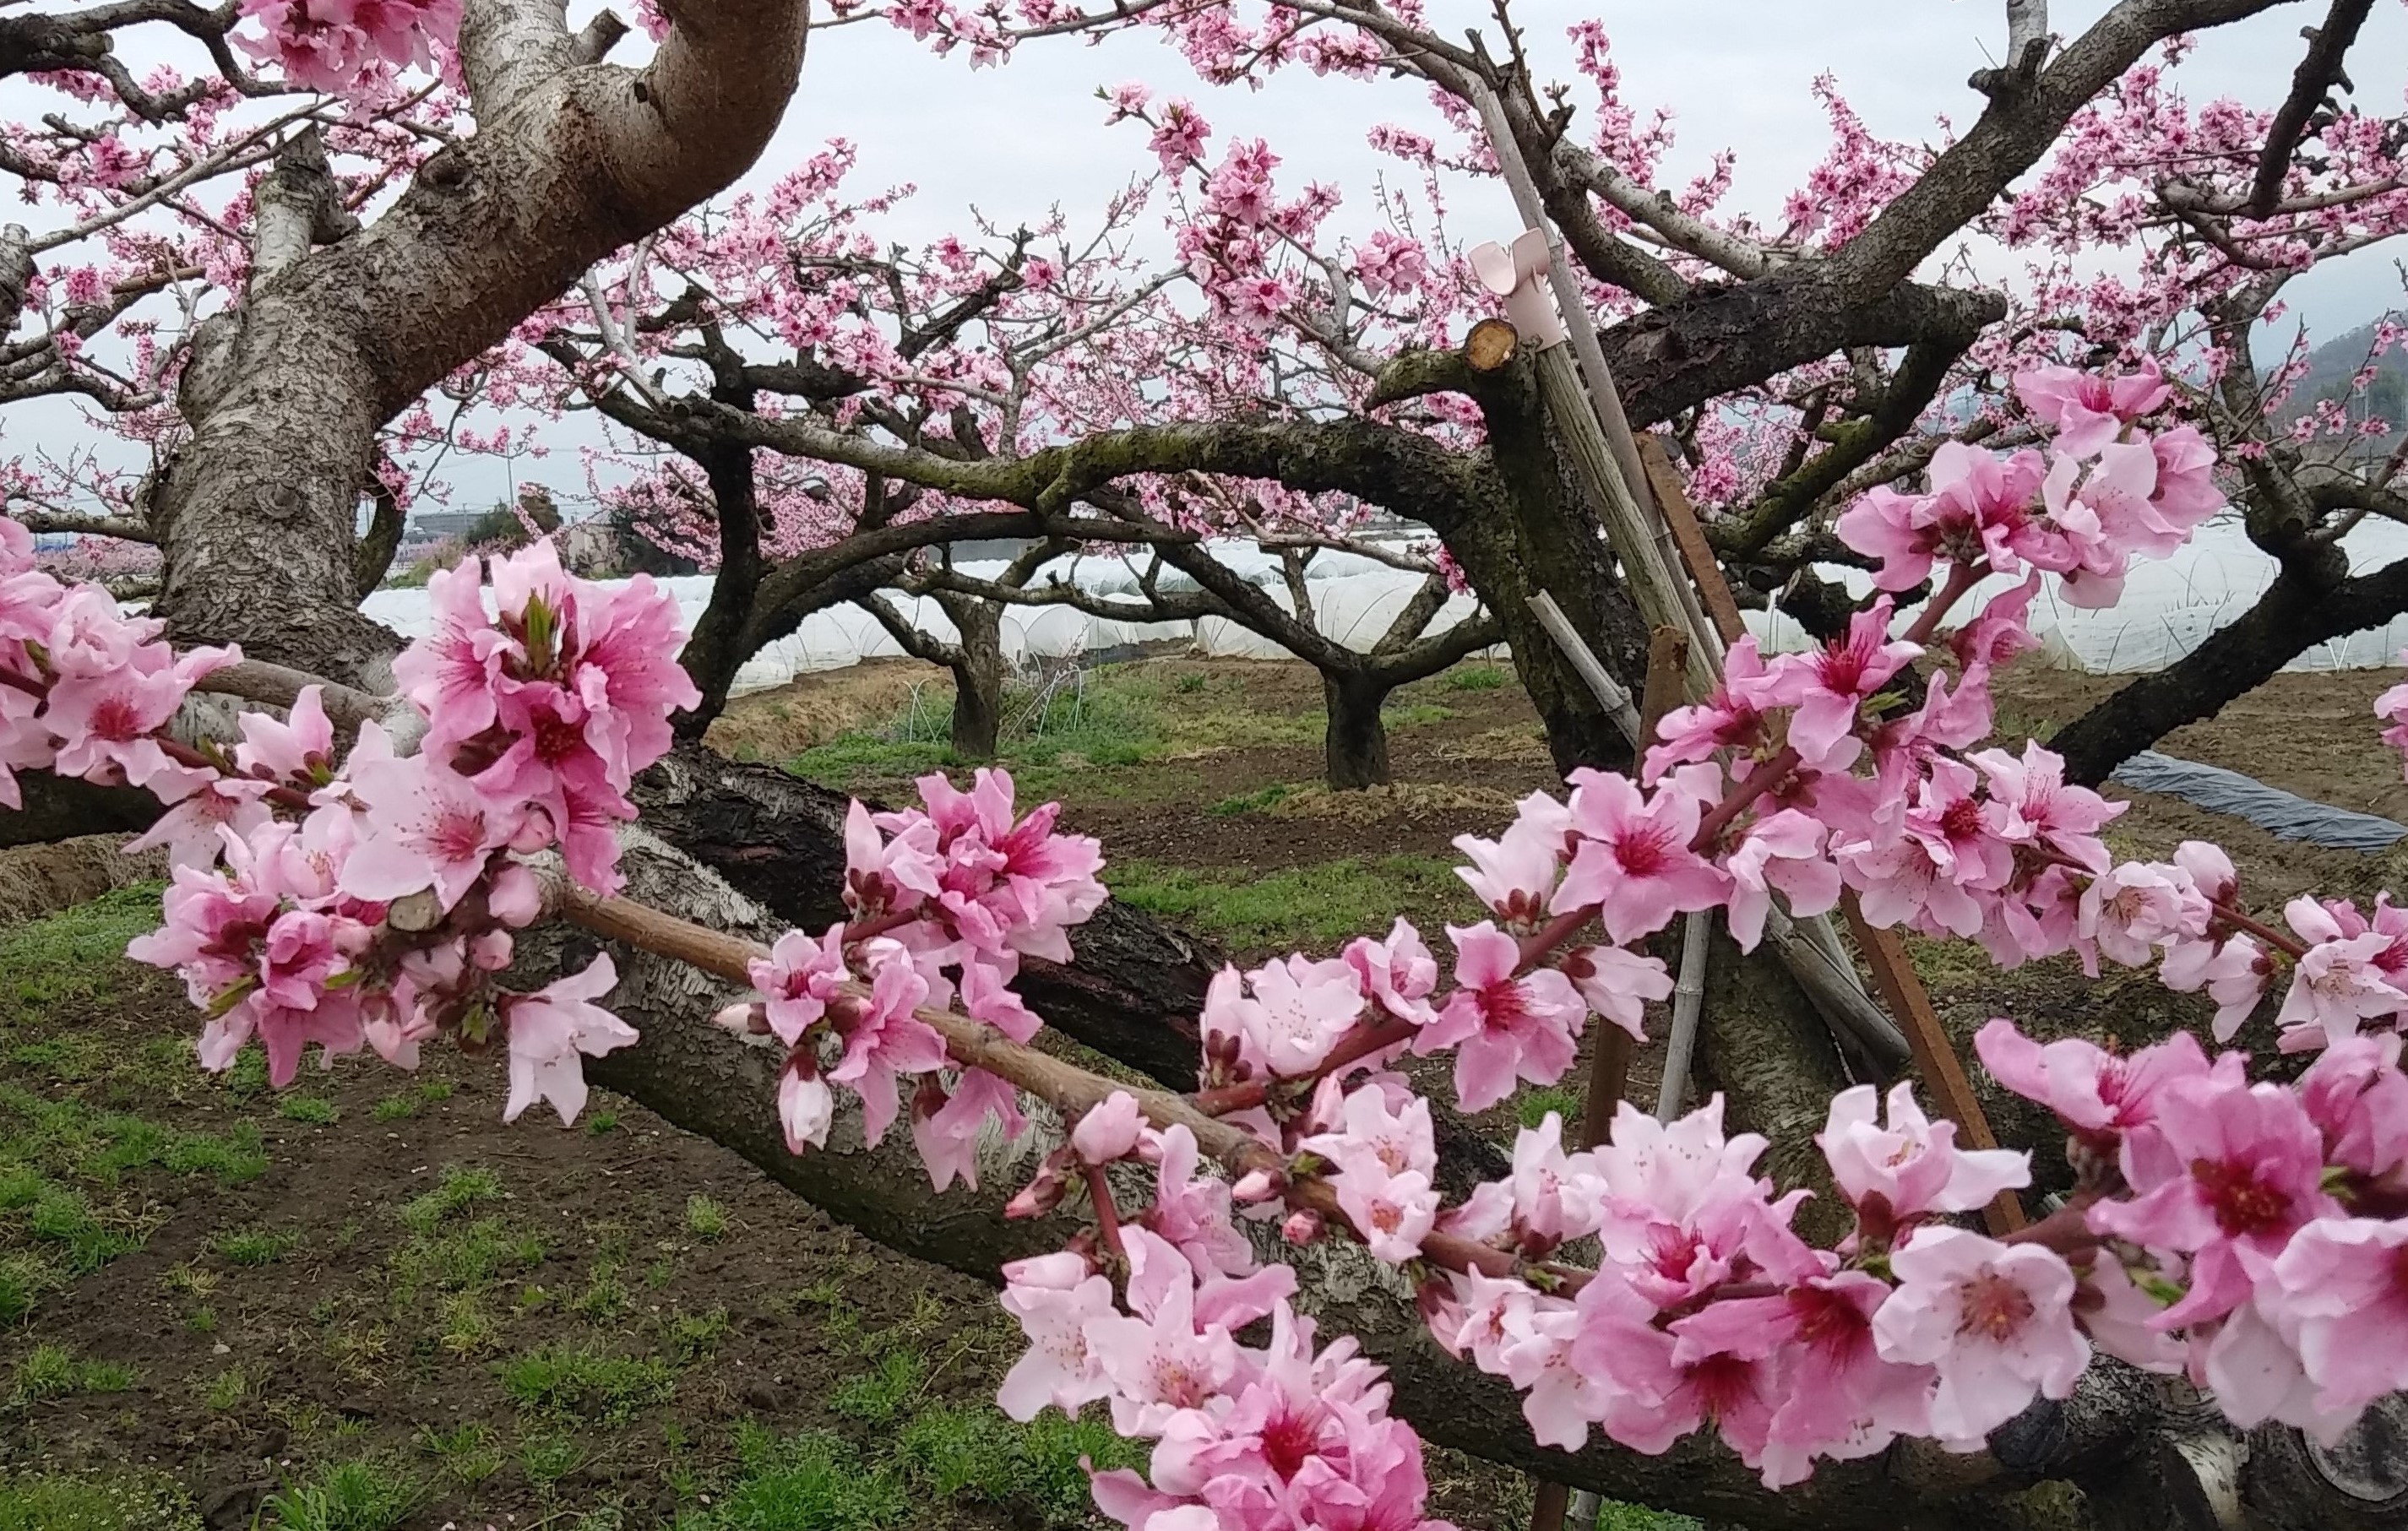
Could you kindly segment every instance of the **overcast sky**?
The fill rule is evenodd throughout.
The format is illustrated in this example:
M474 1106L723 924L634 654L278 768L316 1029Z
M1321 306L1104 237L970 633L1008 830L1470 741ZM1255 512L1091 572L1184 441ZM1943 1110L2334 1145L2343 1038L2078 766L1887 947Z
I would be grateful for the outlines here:
M1395 165L1368 147L1367 131L1388 122L1437 132L1437 117L1413 81L1324 79L1289 69L1260 89L1202 87L1185 63L1152 32L1089 44L1058 38L1027 45L1005 66L972 71L962 57L940 58L880 21L815 33L796 103L750 182L757 184L838 136L858 146L857 192L910 181L920 190L889 219L895 237L912 240L967 227L971 206L1003 226L1038 219L1057 203L1084 229L1109 193L1151 163L1140 126L1105 127L1096 87L1134 79L1194 100L1216 128L1215 151L1236 136L1266 136L1283 157L1283 190L1317 179L1345 193L1338 228L1369 229L1374 177ZM1769 215L1828 145L1812 81L1828 72L1872 131L1886 137L1936 141L1944 117L1963 127L1983 103L1964 81L2003 50L2002 0L1518 0L1515 9L1544 77L1575 81L1563 28L1574 19L1598 15L1608 26L1628 104L1673 112L1679 138L1664 183L1683 184L1726 147L1738 156L1732 206ZM2194 101L2226 93L2263 108L2286 90L2312 7L2298 3L2208 35L2177 76ZM2317 336L2335 335L2401 301L2398 257L2380 248L2319 269L2292 286L2294 311ZM2380 6L2350 59L2361 103L2371 111L2399 112L2408 71L2408 9ZM1516 227L1501 185L1459 184L1450 214L1457 237L1505 236ZM459 483L464 503L491 503L515 471L580 494L583 473L570 451L541 464L469 474ZM1429 0L1432 18L1450 34L1489 21L1486 4ZM2108 0L2055 0L2053 29L2071 36L2108 7ZM7 450L23 451L29 418L14 413L4 422ZM41 432L52 438L71 422L44 410ZM587 0L572 8L573 22L595 7Z

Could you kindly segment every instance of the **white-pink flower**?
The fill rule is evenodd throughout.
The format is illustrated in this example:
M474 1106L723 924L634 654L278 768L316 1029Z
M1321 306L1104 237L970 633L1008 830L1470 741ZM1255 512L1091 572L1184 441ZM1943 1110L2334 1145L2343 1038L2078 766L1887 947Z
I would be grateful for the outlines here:
M1861 1208L1877 1195L1892 1218L1903 1219L1934 1212L1966 1212L1985 1206L2000 1193L2029 1184L2028 1158L2020 1152L2005 1150L1960 1150L1955 1146L1956 1123L1946 1121L1931 1122L1920 1109L1910 1082L1900 1081L1889 1092L1886 1125L1877 1121L1879 1096L1873 1085L1859 1085L1841 1093L1831 1103L1825 1129L1816 1138L1840 1190L1852 1205Z
M997 1393L997 1403L1010 1418L1027 1423L1050 1404L1074 1418L1087 1403L1109 1395L1112 1390L1087 1341L1087 1324L1115 1314L1112 1282L1091 1268L1082 1255L1067 1251L1005 1265L1002 1308L1020 1323L1030 1347L1007 1374Z
M503 1118L512 1122L538 1098L551 1101L566 1124L573 1123L588 1097L580 1057L602 1055L638 1041L638 1032L594 1003L616 984L615 966L605 952L580 973L565 976L535 993L505 1000L503 1010L509 1036L511 1086Z
M1931 1402L1931 1431L1952 1450L1978 1450L1989 1433L2028 1407L2035 1395L2067 1398L2089 1361L2090 1348L2074 1324L2071 1306L2076 1279L2060 1255L2034 1244L2010 1246L1955 1227L1925 1228L1891 1255L1891 1269L1899 1285L1872 1316L1873 1336L1879 1354L1890 1362L1935 1366L1940 1381Z

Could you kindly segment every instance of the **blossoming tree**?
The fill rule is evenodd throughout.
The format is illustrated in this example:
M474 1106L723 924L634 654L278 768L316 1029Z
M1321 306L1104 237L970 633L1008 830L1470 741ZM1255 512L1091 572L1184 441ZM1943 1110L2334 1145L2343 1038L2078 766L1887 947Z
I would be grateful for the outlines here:
M1630 769L1510 601L1494 599L1572 775L1464 853L1488 918L1431 943L1407 924L1212 980L1179 1073L1173 1028L1084 1027L1178 1089L1131 1090L1028 1045L1040 1023L1082 1024L1059 974L1109 924L1096 847L1017 809L1007 778L924 782L919 809L851 808L823 891L843 912L793 930L635 823L638 772L677 774L670 716L702 702L657 591L582 585L538 549L441 579L438 632L394 658L391 697L356 610L350 526L379 428L428 384L749 153L800 43L793 15L686 7L642 77L581 63L552 16L475 5L461 23L461 65L484 131L436 151L375 224L344 237L307 153L293 154L254 220L255 287L183 365L182 441L146 508L166 551L165 628L34 568L22 529L0 529L0 766L153 796L177 872L163 928L135 952L186 979L213 1066L256 1039L285 1080L310 1047L407 1065L448 1040L507 1058L514 1117L543 1103L573 1118L591 1070L731 1143L883 1240L1002 1275L1031 1345L1002 1398L1014 1412L1099 1404L1154 1447L1147 1475L1098 1478L1098 1506L1142 1531L1425 1524L1418 1431L1627 1497L1762 1525L2098 1524L2381 1524L2381 1481L2322 1457L2408 1381L2391 1319L2403 1300L2398 911L2308 897L2255 909L2225 857L2200 843L2162 864L2116 861L2099 836L2116 812L2045 749L1985 750L1988 676L2029 644L2028 604L2040 584L2105 601L2130 559L2170 555L2222 501L2215 447L2145 357L2082 372L2001 358L1995 426L1805 503L1888 593L1800 656L1734 646L1720 687L1672 716ZM2158 41L2267 7L2236 0L2126 0L2062 49L2021 34L1979 122L1920 167L1854 151L1829 188L1878 187L1847 219L1781 247L1629 189L1630 173L1566 140L1526 83L1384 11L1298 8L1258 35L1222 7L1144 7L1032 24L1164 24L1211 76L1293 60L1344 72L1394 66L1494 91L1573 246L1656 307L1611 334L1628 413L1712 461L1715 401L1861 347L1906 346L1877 400L1835 380L1832 450L1895 447L2005 304L1977 290L1908 279ZM1639 945L1683 911L1717 910L1753 946L1776 899L1807 915L1846 891L1875 924L1976 938L2003 963L2050 954L2141 966L2214 1001L2214 1041L2317 1055L2290 1079L2182 1037L2126 1055L1994 1023L1978 1048L1995 1076L2064 1122L2063 1205L2004 1238L1960 1226L1961 1214L2034 1179L2027 1154L1965 1148L1903 1088L1830 1091L1816 1111L1822 1208L1757 1171L1771 1144L1717 1102L1670 1123L1626 1109L1604 1145L1568 1148L1555 1123L1495 1151L1446 1133L1452 1113L1565 1075L1591 1016L1632 1033L1671 980ZM698 399L729 436L1038 516L1194 471L1426 510L1468 577L1520 596L1541 568L1598 649L1627 666L1633 613L1528 401L1530 364L1429 349L1378 359L1346 418L1142 424L987 464ZM441 14L394 8L354 29L286 7L264 23L294 78L358 88L357 71L446 45ZM1232 314L1278 321L1302 289L1240 263L1266 166L1251 150L1215 191L1203 255ZM2286 191L2306 109L2264 131L2273 191L2199 217L2250 254L2249 207L2293 221L2384 198ZM1010 43L1003 18L919 4L897 22L987 52ZM329 533L289 570L228 540L263 524ZM1125 95L1182 166L1200 159L1201 119ZM194 734L191 694L211 688L285 709ZM242 638L333 676L322 680L167 637ZM469 219L528 255L504 271L465 270ZM2201 1402L2169 1407L2149 1376L2183 1376ZM1683 252L1658 260L1591 199ZM1691 260L1758 266L1711 289ZM1971 605L1987 574L2021 582ZM1380 245L1383 281L1412 264Z

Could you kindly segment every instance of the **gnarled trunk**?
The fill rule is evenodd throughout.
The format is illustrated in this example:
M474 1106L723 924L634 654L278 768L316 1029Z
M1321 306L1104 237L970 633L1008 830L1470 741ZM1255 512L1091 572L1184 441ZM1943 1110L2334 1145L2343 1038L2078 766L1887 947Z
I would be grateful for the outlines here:
M1327 785L1333 790L1349 791L1387 784L1392 779L1388 745L1382 712L1389 689L1363 676L1323 671L1322 678L1326 710L1325 769Z
M460 55L480 130L430 156L399 199L362 233L349 234L312 139L297 139L261 194L253 287L241 307L198 331L178 402L194 432L165 473L150 510L165 558L159 608L178 642L239 642L250 654L380 691L398 639L357 612L356 513L380 426L430 387L498 339L608 252L663 225L743 172L773 132L797 75L809 15L802 0L704 0L680 7L675 27L642 73L579 61L556 0L469 0L463 21Z
M1001 638L1001 607L994 601L966 597L939 598L957 631L954 659L947 665L955 684L950 739L952 751L963 761L984 762L996 758L1000 725L1005 668Z

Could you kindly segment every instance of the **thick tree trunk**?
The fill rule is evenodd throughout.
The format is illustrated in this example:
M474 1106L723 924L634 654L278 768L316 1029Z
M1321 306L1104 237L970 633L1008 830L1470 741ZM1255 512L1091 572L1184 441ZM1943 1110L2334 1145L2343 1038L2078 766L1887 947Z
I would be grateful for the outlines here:
M967 762L985 762L995 759L1001 720L1005 668L1001 637L1002 608L996 602L974 598L955 598L943 603L957 630L955 647L959 657L948 665L955 685L950 740L954 755Z
M1389 689L1362 676L1338 674L1325 670L1322 675L1326 711L1325 765L1326 782L1332 790L1354 791L1387 783L1392 780L1388 746L1382 712Z
M1627 766L1632 759L1629 743L1533 613L1528 600L1542 592L1552 594L1601 662L1637 693L1645 669L1649 630L1614 572L1598 515L1566 479L1556 445L1545 425L1528 356L1478 379L1478 397L1489 433L1489 451L1507 491L1503 515L1475 517L1439 530L1484 605L1497 616L1525 689L1542 718L1557 769Z
M159 609L178 641L240 642L249 653L380 692L395 637L356 611L355 515L380 425L435 383L496 340L610 250L661 226L744 171L776 126L799 68L809 13L801 0L707 0L680 7L676 27L644 72L574 63L556 0L470 0L462 27L462 62L480 130L430 156L407 192L366 230L310 252L310 239L333 234L331 208L300 207L307 185L280 186L277 218L263 200L254 285L244 305L198 332L178 402L194 432L166 470L151 508L165 560Z

